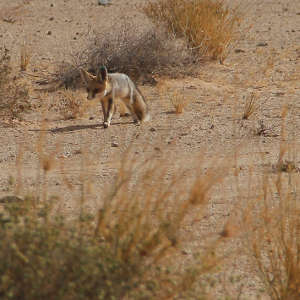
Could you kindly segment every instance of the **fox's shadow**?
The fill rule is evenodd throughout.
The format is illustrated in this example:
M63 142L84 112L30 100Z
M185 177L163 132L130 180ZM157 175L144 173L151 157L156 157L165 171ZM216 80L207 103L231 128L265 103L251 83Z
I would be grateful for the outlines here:
M99 124L83 125L71 125L69 126L56 128L44 130L48 132L55 133L69 132L82 130L87 129L95 129L100 128L104 129L103 124L104 123L97 123ZM133 122L115 122L110 125L111 126L117 125L136 124ZM45 131L41 129L40 129L32 129L28 131Z

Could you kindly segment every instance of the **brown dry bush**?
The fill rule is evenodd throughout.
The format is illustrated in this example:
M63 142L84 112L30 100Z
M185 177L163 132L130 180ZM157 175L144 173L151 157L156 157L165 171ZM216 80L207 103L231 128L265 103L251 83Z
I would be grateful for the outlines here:
M108 68L109 72L116 72L128 74L135 82L155 84L154 74L167 75L173 77L177 77L186 74L192 74L196 72L195 64L197 60L187 48L184 42L169 38L164 31L153 27L148 27L141 31L137 24L130 24L125 22L118 26L113 28L108 32L95 33L90 39L89 44L86 49L79 52L73 56L71 62L64 62L59 65L57 71L53 76L52 81L58 82L66 87L77 87L80 80L79 67L84 67L93 73L97 72L100 66L104 65Z
M82 111L83 108L81 99L76 92L72 91L73 90L64 89L61 94L61 98L60 99L57 107L60 113L63 117L65 119L74 119L80 115Z
M26 71L26 70L31 58L31 55L29 50L25 43L24 43L21 48L20 57L20 70L22 71Z
M176 88L172 88L166 84L164 80L160 80L157 85L158 90L160 97L161 101L168 100L175 109L174 113L179 114L183 113L186 107L190 102L190 100L186 94L184 88L180 89ZM166 103L162 103L162 107L166 105Z
M0 113L3 117L14 118L20 118L22 113L28 111L31 107L29 100L29 88L27 83L20 77L14 75L11 65L11 58L9 52L9 50L5 48L0 49Z
M247 218L250 223L251 219L251 233L248 239L248 247L250 244L251 255L264 286L271 299L299 299L300 295L300 223L299 194L295 194L295 189L298 184L296 178L298 174L289 173L290 182L289 184L280 171L274 179L266 175L263 180L263 195L258 199L255 207L256 215L248 214Z
M243 114L242 119L247 120L252 115L254 114L257 109L257 96L256 94L252 92L251 94L246 97L246 100Z
M183 37L187 42L190 48L194 50L198 55L220 60L222 63L227 56L229 48L236 38L236 28L239 24L241 19L241 15L237 7L233 8L229 8L222 0L160 0L149 2L143 9L146 14L157 24L164 24L170 33L176 36Z
M89 199L80 199L82 204L77 216L68 221L58 209L59 203L47 191L47 176L49 169L45 167L44 159L50 160L43 152L43 134L39 140L40 171L40 194L28 197L18 197L18 202L14 202L13 198L9 198L10 203L4 204L4 213L0 215L0 274L0 296L5 299L70 299L166 299L185 298L186 293L190 294L201 275L209 273L219 264L220 258L215 253L222 239L218 237L203 251L202 255L197 254L190 265L185 265L183 270L179 272L176 266L170 267L174 258L180 251L182 236L181 229L187 217L191 214L198 220L206 206L212 187L226 177L227 167L206 169L205 173L200 170L182 170L169 177L169 165L151 156L145 161L138 160L131 148L125 153L116 176L111 185L106 191L94 191L104 196L104 204L96 216L86 211L82 205ZM88 181L82 176L83 191ZM86 172L84 163L82 173Z
M284 299L295 300L300 298L300 222L299 171L294 161L288 161L283 158L289 148L285 142L284 133L285 132L284 125L282 125L281 133L282 141L280 145L278 162L273 168L273 172L265 170L260 179L260 189L249 187L249 189L255 190L257 196L253 197L245 214L244 221L245 219L246 242L247 240L246 249L252 260L259 276L264 286L266 293L273 299L279 300ZM290 148L292 156L296 153L295 149ZM283 112L283 120L287 112Z

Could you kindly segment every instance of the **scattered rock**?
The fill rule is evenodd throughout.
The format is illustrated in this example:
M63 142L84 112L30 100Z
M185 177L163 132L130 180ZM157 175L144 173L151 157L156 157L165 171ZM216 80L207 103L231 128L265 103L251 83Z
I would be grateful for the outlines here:
M151 132L155 132L156 130L156 129L152 127L149 129Z
M8 195L10 196L5 196L0 198L0 203L6 203L19 202L23 201L22 199L16 196Z
M54 17L50 17L49 20L52 21L54 20Z
M237 53L244 53L246 52L242 49L235 49L234 52Z
M119 147L118 143L114 142L112 142L111 145L113 147Z
M47 33L47 35L51 35L53 33L49 30Z
M111 0L98 0L98 5L104 5L102 6L110 5L111 4Z
M261 42L257 44L257 47L264 47L268 46L268 43L266 42Z

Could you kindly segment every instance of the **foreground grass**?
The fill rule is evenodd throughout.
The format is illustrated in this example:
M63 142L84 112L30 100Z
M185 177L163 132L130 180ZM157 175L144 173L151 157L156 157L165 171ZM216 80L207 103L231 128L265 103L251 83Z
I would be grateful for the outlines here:
M47 191L47 175L51 168L48 163L49 157L44 156L41 138L39 142L41 177L42 181L39 194L32 196L3 198L2 209L0 216L0 299L125 299L163 299L181 297L191 293L193 287L202 275L209 273L218 265L221 258L214 254L223 237L218 237L194 259L193 264L178 272L172 262L180 250L182 238L181 230L185 220L193 212L199 218L206 206L211 188L226 176L226 168L211 169L205 174L198 170L179 170L167 180L169 166L161 160L150 157L145 161L137 160L130 149L125 153L114 181L104 194L102 208L96 213L88 213L82 205L77 216L67 219L59 209L59 202L64 200L51 197ZM82 204L89 199L81 198ZM86 181L82 176L82 186Z

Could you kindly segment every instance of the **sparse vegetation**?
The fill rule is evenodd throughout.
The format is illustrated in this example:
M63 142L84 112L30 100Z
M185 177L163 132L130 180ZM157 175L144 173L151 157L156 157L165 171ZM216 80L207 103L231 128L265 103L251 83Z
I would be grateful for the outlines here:
M159 0L155 1L151 1L144 7L144 11L156 24L165 25L169 32L173 35L179 37L183 37L186 41L191 49L201 57L209 57L213 59L218 59L221 63L226 58L231 45L236 40L236 29L241 20L241 15L237 7L231 8L225 4L223 0L174 0L170 1L166 0Z
M298 174L291 172L294 170L285 170L281 169L276 172L276 178L266 174L264 175L262 189L259 198L256 198L251 210L246 218L249 235L247 246L250 250L250 254L257 269L258 274L262 281L267 292L272 299L299 299L300 295L300 268L299 261L300 249L299 230L300 226L299 195L296 191L297 178ZM282 175L281 171L288 172L289 179L288 180Z
M11 65L11 58L9 52L9 50L5 48L0 49L0 114L5 117L14 118L20 118L22 113L28 111L31 107L29 100L29 89L27 83L21 78L13 74L13 71Z
M129 149L122 159L117 176L104 195L104 204L96 215L85 210L83 204L87 199L82 198L78 216L68 220L59 210L59 199L47 194L48 157L42 149L43 135L39 142L40 168L45 182L41 182L41 196L11 197L9 201L2 201L4 210L0 215L0 274L0 294L3 299L18 299L22 294L22 299L86 299L120 299L127 297L134 299L151 299L174 298L190 293L193 286L202 275L210 273L218 264L222 257L216 254L216 250L223 237L218 237L193 260L193 264L185 266L179 273L167 265L181 248L181 235L180 230L187 216L192 214L197 218L201 215L207 204L210 189L217 183L222 181L227 171L226 167L212 168L204 174L198 171L181 170L167 180L165 175L169 167L160 160L150 158L145 161L135 159L135 154ZM192 183L188 180L190 171L194 175ZM86 178L82 177L83 190Z
M24 43L21 48L20 59L20 70L22 71L26 71L31 58L31 55L28 48L25 43Z
M177 90L176 92L174 92L170 99L173 106L174 106L176 115L177 114L180 114L184 112L184 109L188 104L189 103L185 95L184 96L184 91L181 92L183 93L179 93Z
M74 91L66 89L64 89L61 94L61 98L58 105L58 109L59 111L62 115L64 119L74 119L82 113L84 109L84 107L82 104L82 100Z
M278 162L273 168L273 172L264 171L260 180L259 189L250 202L244 218L247 243L245 247L249 253L264 287L271 299L288 299L295 300L300 298L300 266L299 262L300 252L300 220L298 180L298 169L294 162L284 159L288 149L285 139L285 120L287 112L285 107L282 113L281 142L278 157Z
M181 89L169 86L167 82L164 80L160 80L157 85L157 88L159 93L160 99L162 102L162 107L166 106L167 109L169 105L169 103L174 107L175 111L173 111L177 114L180 114L184 112L185 107L190 103L190 100L186 94L183 86ZM170 102L168 103L163 103L165 102Z
M79 67L83 67L87 69L92 73L96 73L99 67L104 65L108 68L109 72L116 72L128 74L134 81L141 83L155 83L154 75L161 75L166 74L172 77L177 77L187 73L192 74L196 72L195 64L197 60L187 48L184 43L169 38L164 31L153 27L149 27L141 32L135 25L125 22L113 29L114 35L111 30L109 32L95 33L91 39L87 48L74 55L72 62L64 62L61 64L51 80L60 83L66 87L77 87L80 80Z
M256 94L252 92L246 99L243 115L242 119L246 120L256 111L257 107L257 98Z

